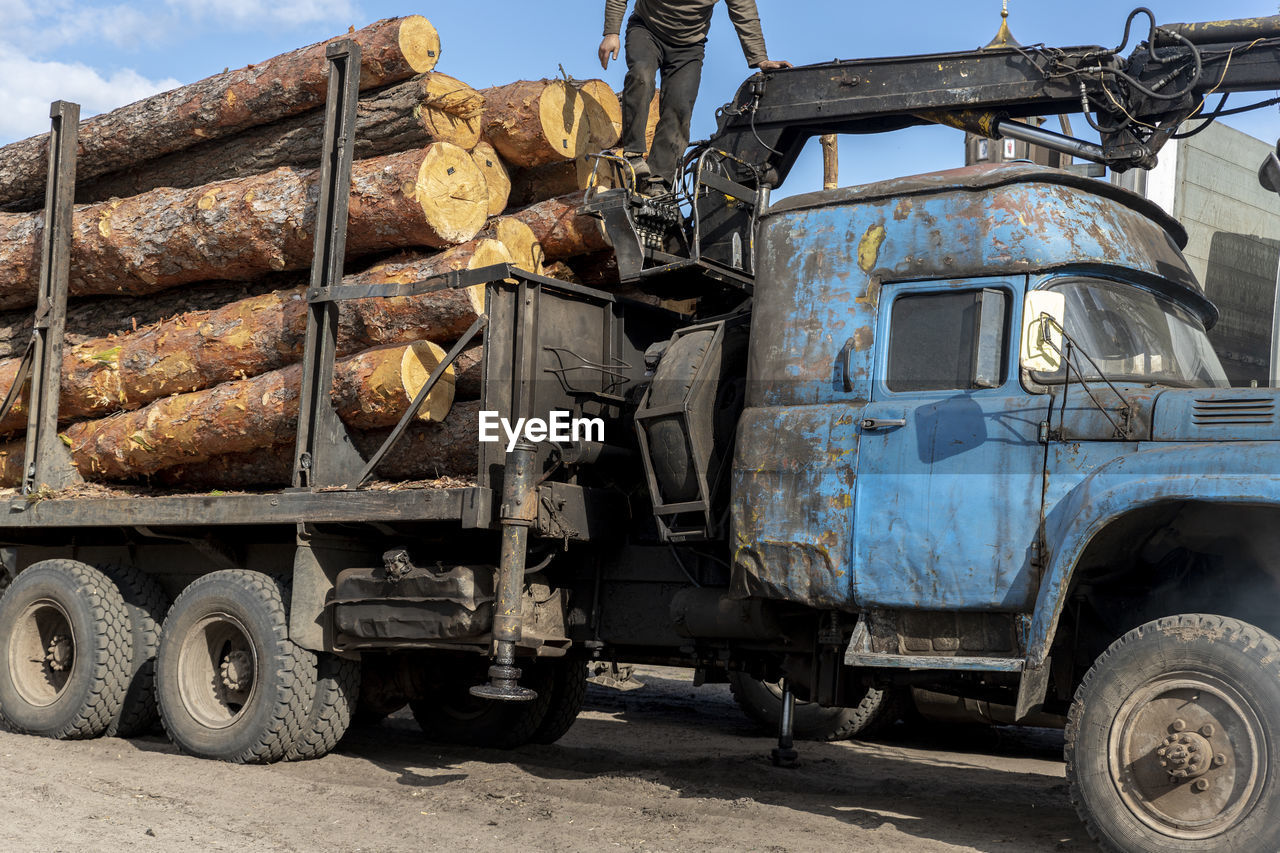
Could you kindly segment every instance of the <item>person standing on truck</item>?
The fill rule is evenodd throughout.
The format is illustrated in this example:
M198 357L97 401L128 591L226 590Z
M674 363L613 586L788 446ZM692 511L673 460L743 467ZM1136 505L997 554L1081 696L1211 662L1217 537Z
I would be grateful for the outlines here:
M698 92L706 42L717 0L638 0L626 28L626 60L628 68L622 102L623 118L622 149L641 183L646 177L658 192L670 190L681 158L689 143L692 114ZM769 60L755 0L725 0L749 66L766 71L792 67L790 62ZM603 68L607 70L610 59L618 59L621 28L628 0L606 0L604 34L598 53ZM662 73L659 119L647 163L645 130L658 72Z

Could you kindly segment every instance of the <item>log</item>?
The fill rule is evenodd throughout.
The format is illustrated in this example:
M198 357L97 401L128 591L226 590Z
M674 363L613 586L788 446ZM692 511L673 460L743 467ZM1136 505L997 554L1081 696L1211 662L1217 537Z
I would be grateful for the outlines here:
M579 91L562 80L542 80L538 81L519 81L503 86L482 90L486 105L483 129L485 137L509 164L526 168L561 160L572 160L587 152L590 144L591 129L586 114L586 101Z
M514 212L511 216L529 226L541 244L547 259L556 260L602 251L609 248L601 222L578 212L583 200L582 192L550 199Z
M225 72L80 122L78 180L85 180L184 149L208 139L225 136L278 119L322 107L326 98L328 71L325 53L328 42L322 42L240 69ZM337 37L354 39L362 47L361 89L387 85L433 69L440 55L439 35L427 19L416 15L379 21L358 31ZM49 134L45 134L0 147L0 204L43 196L46 177Z
M375 475L385 480L398 482L432 480L448 477L474 479L479 458L477 441L479 402L457 403L443 422L412 425L375 470ZM200 464L181 465L157 472L151 480L168 487L186 490L280 488L291 484L294 444L282 443L264 451L221 455ZM382 445L390 431L383 429L352 432L353 443L367 459ZM19 447L17 469L23 464Z
M186 313L135 332L94 338L64 351L59 412L62 422L102 417L115 412L136 409L162 397L202 390L231 380L254 376L292 364L303 358L307 312L304 288L300 287L239 300L216 309ZM358 299L341 302L337 350L341 357L373 347L423 340L447 344L459 338L483 309L483 287L466 290L444 290L408 297ZM455 269L472 269L512 261L504 245L494 240L482 239L430 257L407 257L344 278L344 284L361 285L417 281ZM25 429L27 416L25 392L0 424L0 433ZM0 397L16 378L19 358L0 360Z
M593 154L616 146L622 134L622 112L619 98L608 83L599 79L592 79L577 85L584 98L590 127L590 147Z
M183 190L157 189L131 198L77 207L73 224L71 294L77 296L115 294L142 295L189 283L214 279L248 279L270 272L310 266L319 170L281 168L270 173ZM436 143L426 148L359 162L354 166L346 242L349 257L380 250L419 246L441 248L469 241L485 223L489 197L483 176L468 153L450 143ZM42 214L0 214L0 309L32 305L37 287Z
M508 205L511 188L511 182L508 170L491 144L482 140L471 151L473 159L485 177L489 196L488 214L493 217L503 212Z
M595 186L606 188L615 186L615 167L611 162L600 160L591 155L586 155L575 160L518 170L511 177L511 189L508 203L514 207L523 207L559 196L571 194Z
M73 424L63 433L75 465L86 479L122 480L144 476L175 465L203 463L220 455L260 450L291 442L296 434L302 371L298 364L252 378L224 383L210 390L167 397L138 410L95 421ZM336 362L331 398L340 417L351 427L370 428L394 425L405 412L443 354L442 348L424 341L369 350ZM454 394L451 368L432 391L416 417L422 421L439 420L448 413Z
M251 129L229 137L216 139L76 185L78 203L133 196L159 187L190 188L222 180L263 173L284 166L312 168L320 164L325 115L323 109L314 111ZM361 98L358 104L354 156L358 160L424 147L434 142L448 142L470 151L480 140L480 119L484 109L484 99L472 88L453 77L433 71Z
M541 274L544 266L545 254L539 241L530 227L518 219L508 216L493 219L483 234L504 244L511 256L511 262L521 269L536 274Z

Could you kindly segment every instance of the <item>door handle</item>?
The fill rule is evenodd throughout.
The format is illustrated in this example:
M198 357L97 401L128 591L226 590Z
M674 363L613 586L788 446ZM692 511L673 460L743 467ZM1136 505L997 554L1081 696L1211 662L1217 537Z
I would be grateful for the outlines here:
M902 427L906 425L906 418L863 418L860 424L862 431L872 431L892 429Z

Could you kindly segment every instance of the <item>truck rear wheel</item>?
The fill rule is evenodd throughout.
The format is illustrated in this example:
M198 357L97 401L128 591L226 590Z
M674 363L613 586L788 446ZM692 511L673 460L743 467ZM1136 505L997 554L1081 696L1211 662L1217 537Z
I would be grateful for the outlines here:
M355 707L360 694L361 674L360 662L339 657L332 654L320 654L318 658L316 691L303 730L286 755L287 760L304 760L322 757L334 749L350 727Z
M857 706L849 708L823 707L815 703L796 701L793 723L794 738L805 740L831 741L857 738L874 738L896 723L904 713L901 694L893 689L885 690L869 687ZM739 706L747 716L771 734L778 733L781 718L782 696L780 683L765 682L740 672L730 672L729 676L731 692Z
M315 655L288 639L287 599L279 582L259 572L231 570L209 573L190 584L175 601L164 624L157 665L157 692L162 722L172 741L189 754L238 763L263 763L281 760L304 732L316 693L317 664Z
M131 566L103 566L102 570L115 584L121 593L128 617L132 648L129 683L122 707L105 732L107 736L130 737L150 732L159 720L155 694L155 664L159 646L161 627L170 603L167 595L154 578Z
M102 734L119 714L128 688L132 653L128 615L119 590L102 572L78 561L58 559L33 564L14 579L0 602L0 713L9 727L16 731L62 739L90 738Z
M1078 687L1066 731L1066 765L1072 800L1094 839L1110 851L1280 850L1280 641L1258 628L1228 617L1195 614L1162 618L1129 631L1100 656Z

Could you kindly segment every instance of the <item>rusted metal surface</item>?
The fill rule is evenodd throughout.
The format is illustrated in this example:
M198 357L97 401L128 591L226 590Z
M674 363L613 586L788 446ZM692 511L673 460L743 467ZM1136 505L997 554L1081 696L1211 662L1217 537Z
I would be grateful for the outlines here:
M869 607L1029 611L1039 588L1038 537L1045 458L1043 426L1055 423L1062 439L1116 441L1114 426L1078 387L1063 412L1056 397L1022 387L1015 346L1009 347L1000 386L961 392L898 393L884 385L888 307L895 298L915 292L985 288L1004 292L1010 318L1020 317L1028 276L1056 270L1114 276L1170 294L1206 321L1215 317L1178 250L1182 229L1146 201L1117 189L1053 170L1017 164L977 167L798 197L774 207L763 222L748 377L747 408L742 420L733 476L734 581L737 592L851 610ZM1153 392L1129 387L1134 439L1149 437ZM1125 450L1124 442L1107 450L1100 463Z

